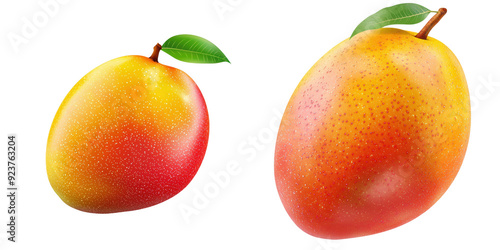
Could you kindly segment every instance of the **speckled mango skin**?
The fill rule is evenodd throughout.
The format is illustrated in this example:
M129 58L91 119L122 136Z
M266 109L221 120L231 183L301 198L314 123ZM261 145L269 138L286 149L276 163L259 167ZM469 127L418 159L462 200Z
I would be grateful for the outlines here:
M325 54L309 71L300 82L289 102L280 125L275 152L275 176L278 192L285 209L297 226L310 235L330 239L339 239L363 236L382 232L399 226L412 220L426 211L440 198L452 183L463 161L469 139L471 111L467 84L461 65L455 56L444 44L430 37L426 40L416 38L414 33L396 29L383 28L364 32L344 41Z
M203 96L194 81L185 73L178 69L163 65L143 56L125 56L107 62L94 69L81 79L67 95L56 114L49 135L46 154L46 169L51 186L60 198L68 205L79 210L94 213L110 213L134 210L152 206L171 198L185 188L195 175L201 164L207 147L209 132L209 119L206 105Z

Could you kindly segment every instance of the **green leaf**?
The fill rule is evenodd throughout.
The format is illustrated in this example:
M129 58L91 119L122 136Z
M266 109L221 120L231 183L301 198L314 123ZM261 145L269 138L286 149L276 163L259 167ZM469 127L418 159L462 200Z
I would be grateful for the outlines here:
M199 36L183 34L184 35L177 35L170 38L162 45L162 50L170 55L175 58L181 61L193 63L209 63L230 62L220 49L215 45L209 41Z
M414 24L418 23L422 21L432 12L436 12L437 11L432 11L420 5L412 3L404 3L385 8L370 16L361 22L356 28L352 34L351 38L357 34L364 31L369 30L381 28L393 24Z

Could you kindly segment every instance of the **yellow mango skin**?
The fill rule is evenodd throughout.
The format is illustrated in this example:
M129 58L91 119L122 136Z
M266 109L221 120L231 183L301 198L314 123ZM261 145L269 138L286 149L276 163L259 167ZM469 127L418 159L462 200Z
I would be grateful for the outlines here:
M302 230L316 237L335 239L351 238L378 233L394 228L412 220L430 208L446 191L458 173L466 152L470 132L471 116L469 94L465 76L457 58L444 44L430 37L426 40L416 38L415 33L391 28L385 28L363 32L340 43L323 56L306 74L294 92L287 106L279 130L275 154L275 178L279 194L286 210L292 219Z
M52 188L66 204L79 210L95 213L110 213L134 210L152 206L170 198L179 192L189 183L196 173L203 159L208 144L209 122L207 108L201 92L191 78L179 69L163 65L144 56L124 56L105 63L94 69L81 79L67 95L56 114L49 135L46 154L46 165L48 177Z

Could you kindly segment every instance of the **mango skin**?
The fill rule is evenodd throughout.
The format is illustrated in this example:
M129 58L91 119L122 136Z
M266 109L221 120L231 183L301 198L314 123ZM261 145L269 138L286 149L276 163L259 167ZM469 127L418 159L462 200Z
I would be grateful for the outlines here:
M49 134L46 153L46 169L51 186L61 199L70 206L79 210L94 213L110 213L134 210L152 206L171 198L185 188L195 175L201 164L207 147L209 132L209 119L206 105L203 96L194 81L185 73L178 69L163 65L143 56L124 56L104 63L87 74L76 84L65 98L56 114Z
M444 44L430 37L426 40L416 38L414 33L396 29L383 28L364 32L344 41L325 54L306 74L294 92L287 106L279 129L275 154L275 179L280 198L287 212L297 226L310 235L330 239L340 239L364 236L385 231L409 222L426 211L445 193L457 174L464 158L470 133L471 117L469 94L465 76L457 58Z

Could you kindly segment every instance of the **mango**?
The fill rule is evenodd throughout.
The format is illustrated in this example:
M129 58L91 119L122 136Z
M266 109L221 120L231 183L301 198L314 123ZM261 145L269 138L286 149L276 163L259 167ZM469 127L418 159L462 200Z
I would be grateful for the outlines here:
M78 210L94 213L111 213L135 210L155 205L169 199L184 189L196 174L203 160L207 146L209 134L209 119L205 101L196 83L184 71L158 63L157 58L160 47L155 47L155 52L150 58L142 56L125 56L106 62L88 73L69 92L60 106L53 121L48 138L46 153L46 170L51 186L63 202Z
M467 149L471 123L471 112L468 88L463 70L456 56L442 42L430 37L423 39L416 37L415 33L392 28L382 28L363 32L340 43L324 55L305 75L295 90L286 108L279 130L275 152L275 179L279 195L288 214L298 227L307 233L320 238L339 239L358 237L378 233L397 227L414 219L430 208L447 190L458 173Z

